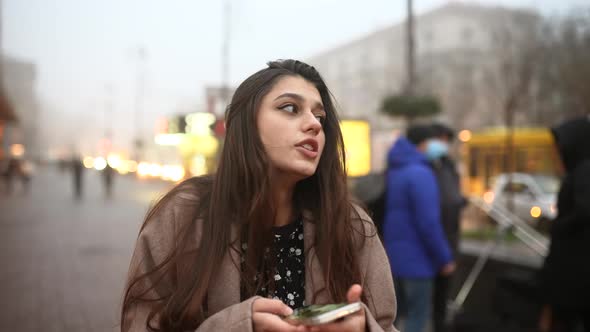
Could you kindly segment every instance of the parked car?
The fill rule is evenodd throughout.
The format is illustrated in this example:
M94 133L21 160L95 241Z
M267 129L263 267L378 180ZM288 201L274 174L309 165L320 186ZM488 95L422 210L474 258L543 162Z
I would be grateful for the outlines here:
M557 214L556 203L558 193L560 185L560 181L557 177L548 175L519 173L512 173L510 177L509 174L500 174L495 180L492 192L487 194L485 198L493 207L498 206L508 208L508 196L512 193L514 205L514 214L521 219L533 226L544 229Z

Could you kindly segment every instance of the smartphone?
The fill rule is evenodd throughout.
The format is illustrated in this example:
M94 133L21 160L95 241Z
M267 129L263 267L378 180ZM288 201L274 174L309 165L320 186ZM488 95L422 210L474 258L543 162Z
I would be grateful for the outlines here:
M360 302L355 302L353 303L344 303L320 305L310 305L295 309L292 314L284 318L287 321L295 325L318 325L328 323L344 317L359 311L362 308Z

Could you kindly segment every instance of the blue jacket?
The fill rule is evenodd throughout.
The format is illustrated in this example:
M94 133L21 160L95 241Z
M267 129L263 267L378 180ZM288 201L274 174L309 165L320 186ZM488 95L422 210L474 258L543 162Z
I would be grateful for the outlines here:
M395 143L388 154L387 190L384 225L384 243L391 265L394 277L413 278L433 278L443 266L453 259L441 225L440 214L439 192L436 179L430 165L424 155L417 150L415 146L404 137L400 137Z

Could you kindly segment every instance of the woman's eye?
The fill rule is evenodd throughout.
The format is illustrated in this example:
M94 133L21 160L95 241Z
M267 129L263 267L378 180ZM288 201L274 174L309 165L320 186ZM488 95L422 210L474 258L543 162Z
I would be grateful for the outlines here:
M322 124L324 123L326 117L322 115L317 115L315 116L318 121Z
M280 109L291 113L295 113L296 112L296 108L295 105L289 104L288 104L281 107L280 108Z

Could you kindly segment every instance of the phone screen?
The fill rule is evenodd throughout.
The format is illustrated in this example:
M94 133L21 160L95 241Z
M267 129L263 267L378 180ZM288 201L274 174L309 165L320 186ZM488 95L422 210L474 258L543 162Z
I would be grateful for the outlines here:
M285 318L286 320L296 324L323 324L345 316L356 311L360 310L360 303L355 303L351 304L347 303L336 303L338 304L315 305L309 305L297 309L289 316Z
M347 303L341 303L337 304L317 305L311 305L302 307L295 310L292 315L299 318L309 318L317 316L328 312L348 305Z

